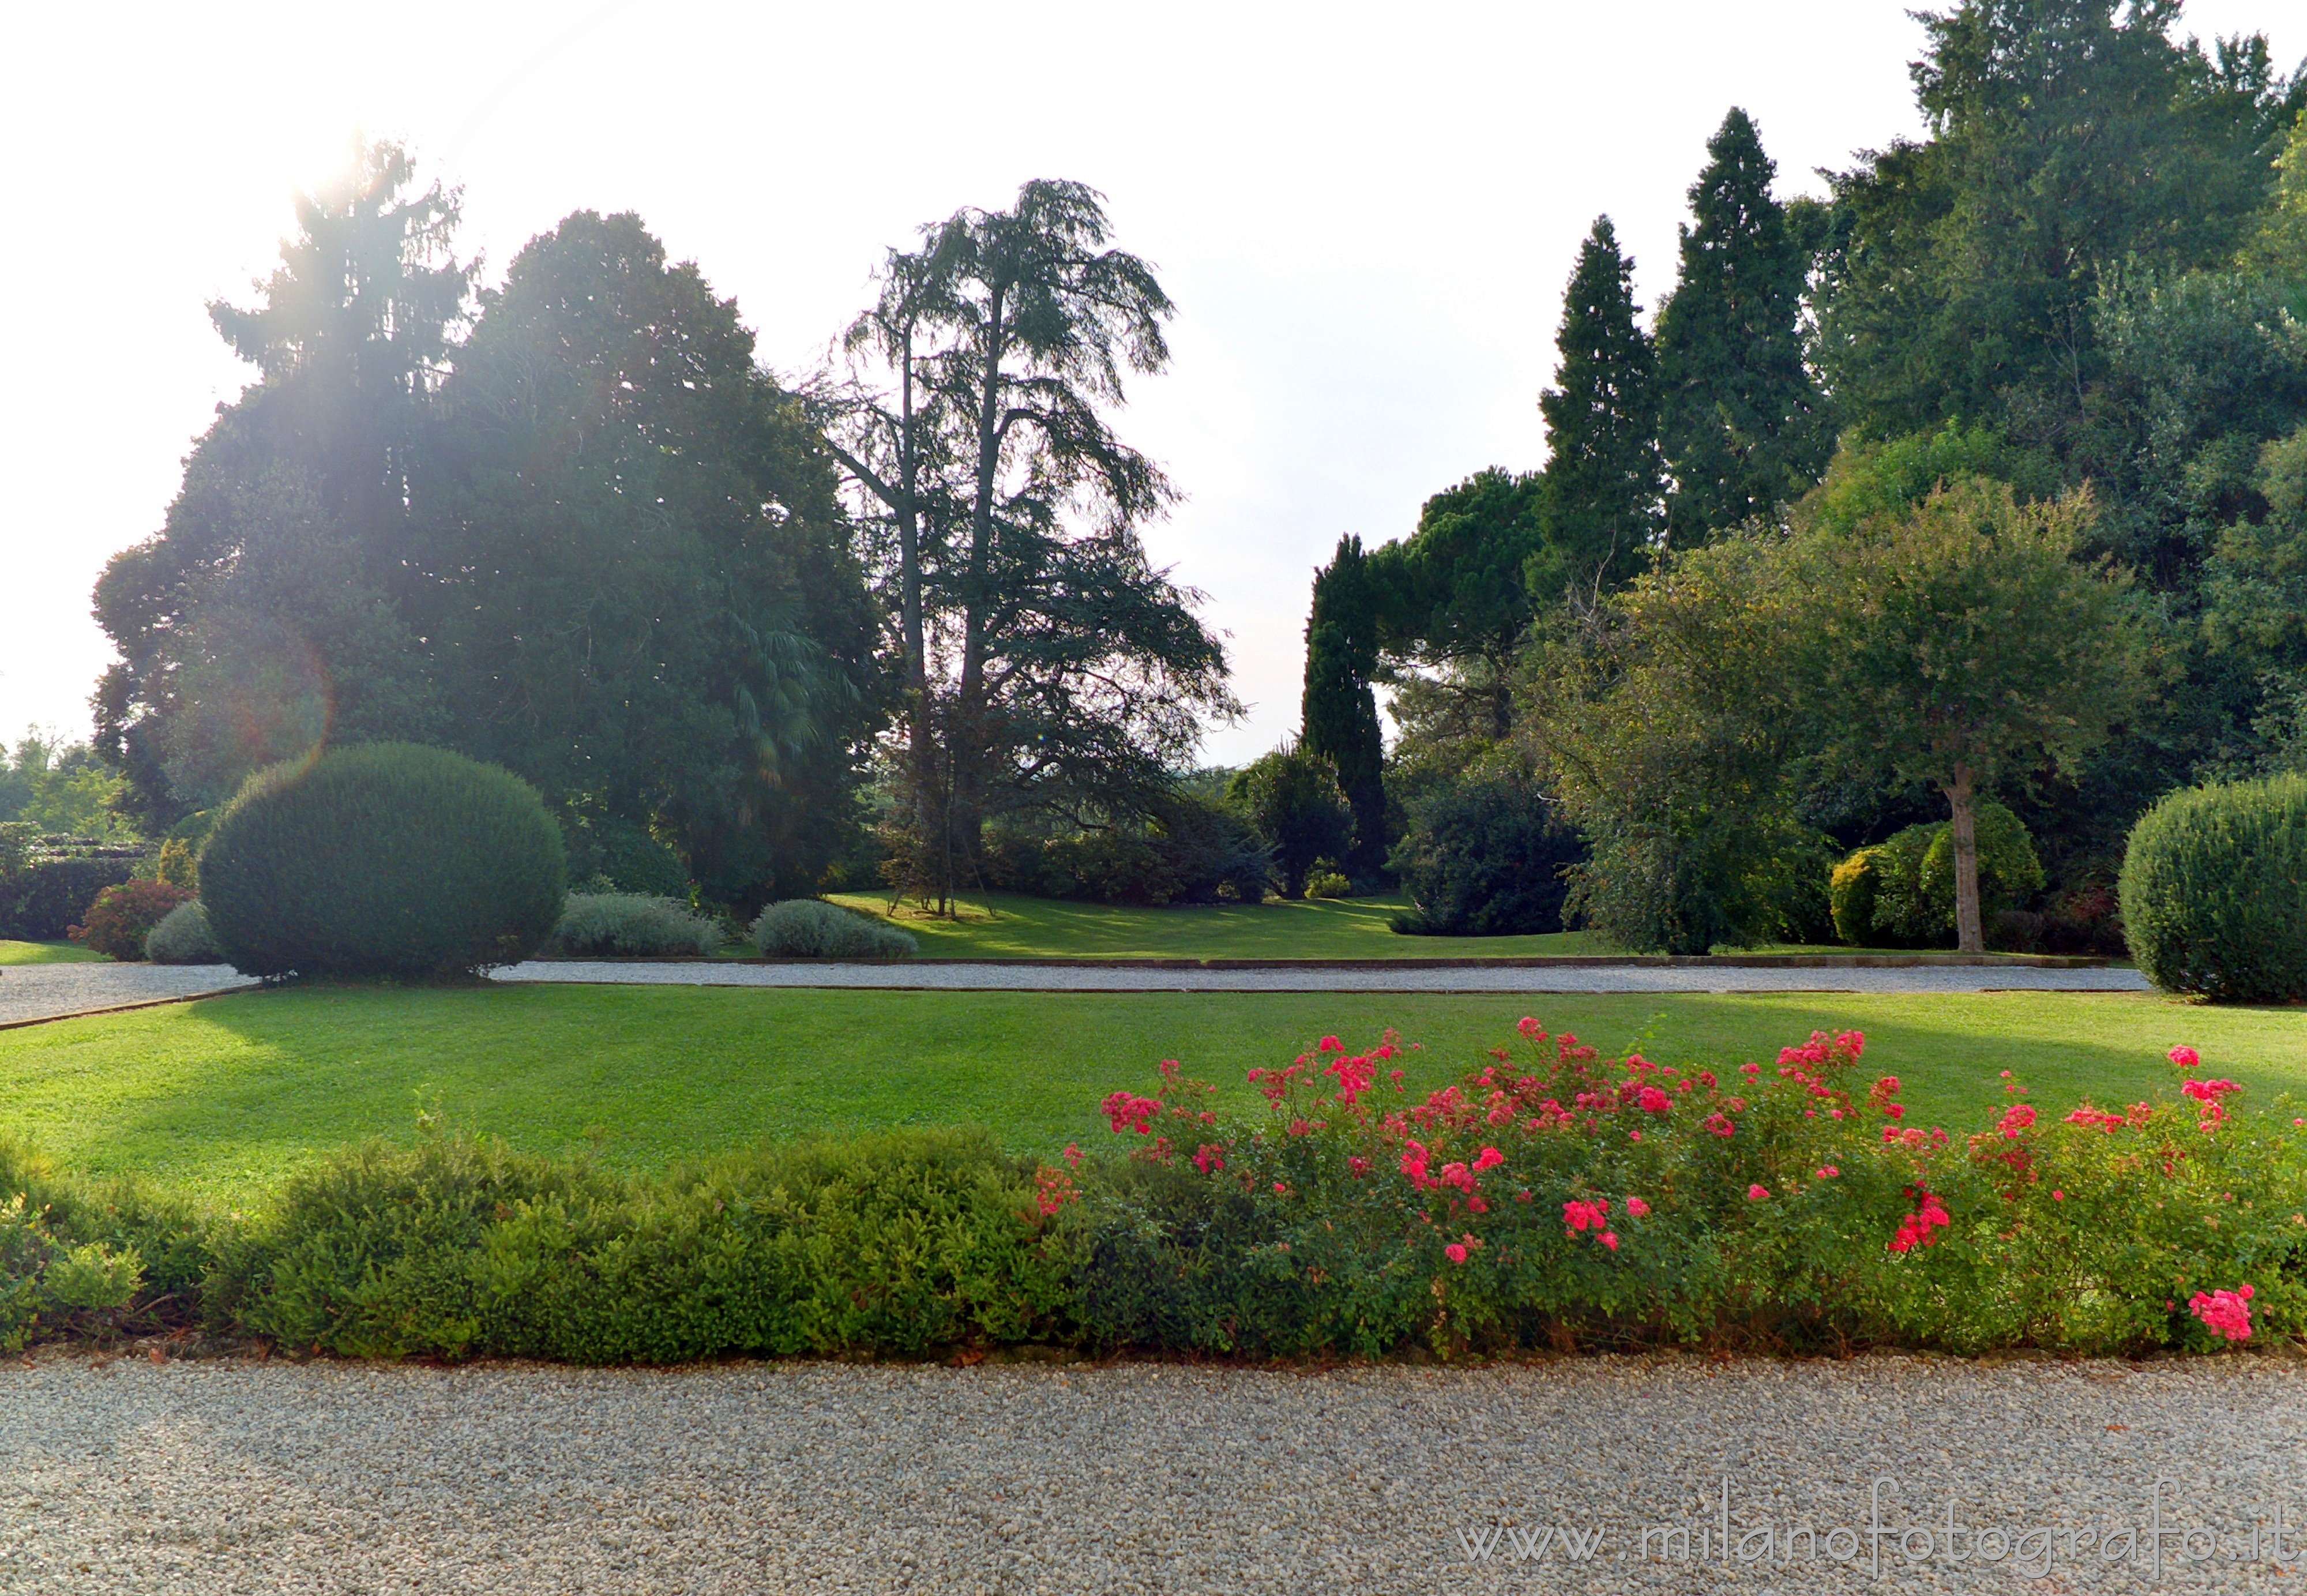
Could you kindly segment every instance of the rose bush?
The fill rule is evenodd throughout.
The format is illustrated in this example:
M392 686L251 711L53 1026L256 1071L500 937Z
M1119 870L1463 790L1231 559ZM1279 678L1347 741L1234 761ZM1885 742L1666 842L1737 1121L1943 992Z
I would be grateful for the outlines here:
M1071 1223L1078 1249L1076 1309L1094 1341L1287 1355L1672 1343L1836 1349L1892 1343L1970 1351L2024 1344L2092 1352L2220 1344L2250 1334L2243 1300L2281 1334L2302 1324L2301 1265L2307 1240L2307 1138L2230 1112L2235 1082L2193 1078L2194 1052L2179 1048L2182 1100L2043 1116L2008 1072L1991 1128L1966 1137L1909 1120L1897 1077L1862 1077L1863 1035L1823 1034L1730 1073L1677 1069L1633 1054L1614 1062L1525 1018L1520 1038L1456 1084L1415 1100L1404 1094L1397 1036L1356 1050L1330 1035L1285 1067L1250 1074L1270 1106L1259 1123L1225 1124L1211 1107L1211 1088L1167 1062L1155 1096L1116 1093L1105 1105L1114 1129L1132 1138L1131 1171L1090 1184Z

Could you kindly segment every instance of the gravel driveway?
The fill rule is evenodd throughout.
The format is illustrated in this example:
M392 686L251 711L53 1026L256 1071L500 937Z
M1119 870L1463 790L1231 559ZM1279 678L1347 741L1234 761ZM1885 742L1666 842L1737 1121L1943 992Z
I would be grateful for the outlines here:
M496 971L493 978L507 982L962 991L1217 991L1564 993L1756 991L1970 992L1994 991L2142 991L2151 989L2135 970L1991 965L1884 968L1627 966L1533 968L1426 965L1350 968L1205 968L904 963L846 965L533 961ZM9 967L0 971L0 1025L225 991L257 984L227 965L176 966L90 963Z
M920 963L754 965L717 962L643 964L532 961L495 972L495 979L505 981L952 990L1213 991L1220 991L1556 993L1777 991L1966 992L2007 990L2143 992L2151 987L2134 969L1984 965L1854 968L1653 965L1518 967L1420 965L1346 968L1227 968L1034 965Z
M2188 1362L1968 1364L1888 1357L1839 1364L1591 1360L1464 1372L1390 1367L1310 1375L1171 1366L948 1368L740 1364L682 1371L111 1361L58 1356L0 1370L0 1592L1172 1592L2297 1590L2307 1549L2307 1370L2248 1354ZM2165 1529L2159 1583L2146 1539L2158 1476ZM1873 1574L1869 1494L1879 1479L1882 1572ZM2186 1563L2207 1526L2219 1537L2211 1562ZM2279 1563L2270 1537L2279 1506L2288 1532Z
M0 967L0 1025L26 1022L100 1009L182 999L257 984L228 965L162 965L90 962Z

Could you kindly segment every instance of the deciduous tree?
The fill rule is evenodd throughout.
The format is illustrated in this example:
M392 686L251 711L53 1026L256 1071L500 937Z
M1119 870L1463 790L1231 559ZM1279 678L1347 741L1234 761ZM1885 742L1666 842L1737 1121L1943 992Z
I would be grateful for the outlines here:
M1957 944L1963 952L1983 952L1976 841L1977 803L2003 782L2028 782L2039 772L2074 773L2085 755L2140 704L2147 685L2145 649L2123 571L2074 558L2092 510L2087 494L2022 506L2007 485L1973 478L1941 488L1908 512L1871 518L1852 532L1815 535L1788 549L1805 596L1792 674L1830 762L1855 773L1931 783L1949 802L1955 866Z

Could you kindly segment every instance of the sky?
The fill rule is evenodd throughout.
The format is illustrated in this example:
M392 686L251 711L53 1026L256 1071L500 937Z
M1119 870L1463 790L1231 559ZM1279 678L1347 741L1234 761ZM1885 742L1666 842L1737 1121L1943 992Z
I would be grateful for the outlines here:
M1105 192L1119 245L1150 261L1178 306L1169 370L1135 382L1118 430L1163 465L1186 498L1145 541L1226 637L1244 719L1210 731L1205 758L1239 764L1295 733L1310 578L1345 532L1374 544L1407 535L1425 498L1489 464L1533 469L1546 455L1536 397L1551 378L1559 298L1578 244L1599 212L1615 218L1646 311L1672 286L1677 232L1707 138L1735 103L1756 119L1786 196L1823 191L1814 171L1921 129L1907 73L1922 39L1902 0L1525 0L1514 4L976 4L432 3L327 8L302 4L47 7L11 15L12 82L0 111L14 190L0 287L16 373L0 414L0 736L33 725L85 738L90 691L113 655L88 610L104 562L159 529L189 444L252 376L213 333L203 305L219 295L246 305L290 226L289 196L338 170L355 135L395 138L464 197L459 249L495 281L524 242L573 210L631 210L738 305L769 366L797 378L825 360L830 337L870 299L873 267L922 225L967 205L999 207L1030 177L1078 178ZM2206 37L2265 30L2283 64L2307 56L2307 15L2273 0L2193 0L2180 28Z

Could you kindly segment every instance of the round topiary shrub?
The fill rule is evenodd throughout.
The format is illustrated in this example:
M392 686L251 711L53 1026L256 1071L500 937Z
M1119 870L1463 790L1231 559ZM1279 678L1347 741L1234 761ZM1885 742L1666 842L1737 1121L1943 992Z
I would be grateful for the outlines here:
M2140 819L2131 833L2118 890L2130 949L2142 973L2160 989L2234 1002L2280 1002L2307 999L2307 776L2294 776L2184 790L2165 798Z
M916 952L919 945L912 934L822 900L797 899L770 904L750 927L753 941L764 956L846 959L900 957Z
M549 935L563 907L564 859L561 830L531 787L510 773L440 749L381 742L333 751L313 761L292 761L253 776L219 818L199 858L201 897L218 945L236 967L253 974L445 976L523 959Z
M196 899L180 904L151 928L145 940L144 957L152 963L168 965L206 965L224 962L221 951L217 946L203 907Z

